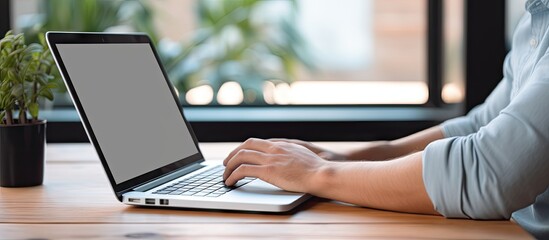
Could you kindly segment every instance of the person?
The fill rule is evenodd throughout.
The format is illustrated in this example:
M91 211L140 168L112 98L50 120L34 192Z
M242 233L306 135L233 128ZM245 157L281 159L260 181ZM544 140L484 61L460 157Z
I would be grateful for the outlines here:
M367 142L362 149L346 153L337 153L300 140L276 139L249 139L230 153L224 161L226 168L224 175L225 183L230 186L246 176L256 177L288 191L304 192L321 197L342 201L373 208L412 213L429 214L439 214L451 218L492 219L512 219L537 238L549 238L549 19L549 0L527 0L526 5L527 12L520 21L513 36L512 47L504 62L504 77L483 104L476 107L465 116L449 120L439 125L398 140Z

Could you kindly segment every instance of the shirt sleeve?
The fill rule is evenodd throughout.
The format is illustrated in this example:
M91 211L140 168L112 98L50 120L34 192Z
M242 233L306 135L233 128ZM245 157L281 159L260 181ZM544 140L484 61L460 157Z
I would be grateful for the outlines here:
M504 77L488 97L484 103L474 108L465 116L452 119L442 123L442 129L445 137L464 136L477 132L481 127L486 125L498 115L500 111L508 105L510 100L510 93L512 86L512 70L510 62L511 53L509 53L506 58L504 64Z
M427 146L423 154L423 176L426 189L437 211L447 217L485 219L508 219L514 211L525 207L533 203L538 195L549 187L549 107L549 59L541 60L528 81L509 105L502 110L499 115L475 133L465 136L449 138L433 142Z

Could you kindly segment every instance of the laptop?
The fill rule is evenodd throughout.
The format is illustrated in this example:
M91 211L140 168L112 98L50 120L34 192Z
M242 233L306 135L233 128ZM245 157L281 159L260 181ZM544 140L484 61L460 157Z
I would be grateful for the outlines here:
M48 32L46 36L47 42L83 124L88 137L96 150L117 199L125 204L145 206L274 212L287 212L310 197L303 193L288 192L259 179L245 178L232 187L225 186L222 177L224 168L219 161L205 161L198 145L197 139L189 123L185 118L175 90L168 78L155 49L148 36L144 34L127 34Z

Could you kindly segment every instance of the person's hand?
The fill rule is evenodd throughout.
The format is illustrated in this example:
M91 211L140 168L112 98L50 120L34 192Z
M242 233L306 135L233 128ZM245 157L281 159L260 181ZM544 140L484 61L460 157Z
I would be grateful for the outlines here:
M309 192L312 188L317 176L329 162L321 158L316 154L305 147L301 145L283 141L274 141L251 138L247 140L229 154L223 163L226 167L223 177L226 185L231 186L244 177L255 177L288 191L301 192Z
M324 159L333 161L334 160L349 160L348 156L345 154L337 153L333 151L325 149L309 142L304 141L295 139L273 138L274 139L269 139L269 141L276 142L282 142L291 143L303 146L316 154L320 157Z

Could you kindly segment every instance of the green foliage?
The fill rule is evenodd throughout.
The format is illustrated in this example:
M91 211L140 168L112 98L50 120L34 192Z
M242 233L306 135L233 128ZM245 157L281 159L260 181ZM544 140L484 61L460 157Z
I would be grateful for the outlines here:
M93 32L103 32L113 27L120 26L130 27L132 31L144 32L148 33L155 43L159 38L154 28L153 17L153 13L150 6L143 0L42 0L40 8L43 12L24 23L23 30L29 42L36 42L40 33L51 31L70 31Z
M297 66L301 64L311 69L313 68L302 38L296 28L296 14L299 8L294 0L275 1L259 0L196 0L196 10L198 28L191 40L185 43L162 44L168 40L161 40L154 26L154 11L148 3L154 0L42 0L41 5L42 13L23 23L23 32L27 35L27 42L36 42L40 33L48 31L70 31L101 32L109 30L113 27L122 27L122 31L137 31L147 33L158 46L159 53L170 78L180 90L184 91L202 84L210 84L216 93L223 83L230 81L240 82L245 94L245 103L252 104L263 103L262 88L265 80L273 80L290 82L295 79ZM268 4L277 3L287 4L289 10L273 21L262 21L262 14L269 12Z
M174 53L174 49L169 49L170 52L163 52L160 46L161 54L171 80L175 82L177 87L185 90L203 84L208 84L217 92L223 83L230 81L237 81L243 88L245 96L244 102L248 104L254 104L263 103L262 93L263 83L267 80L290 82L295 80L297 65L301 64L312 70L313 67L303 39L296 28L296 18L298 6L295 0L277 1L253 0L199 0L196 9L198 28L194 37L189 44L176 49L179 53ZM286 10L282 12L280 16L274 19L261 16L269 11L272 4L285 4Z
M24 34L13 35L10 30L0 42L0 124L10 125L15 123L13 114L16 109L19 113L18 120L19 123L35 122L38 121L39 111L39 100L44 99L53 100L53 89L57 88L58 84L53 74L56 68L52 57L42 34L39 38L39 43L26 44ZM27 114L32 118L29 121Z

